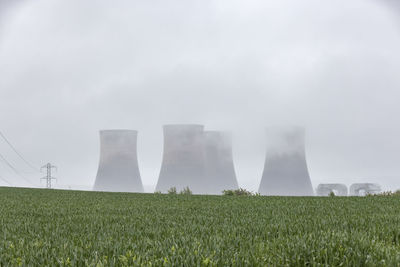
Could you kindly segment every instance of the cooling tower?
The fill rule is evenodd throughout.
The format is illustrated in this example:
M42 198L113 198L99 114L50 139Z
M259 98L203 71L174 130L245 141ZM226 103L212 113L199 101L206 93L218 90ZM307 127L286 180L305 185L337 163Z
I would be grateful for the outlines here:
M275 195L298 196L313 196L313 191L306 162L305 149L305 130L300 127L291 127L287 128L269 128L267 131L267 151L264 169L259 189L259 193L263 195Z
M368 194L375 194L380 192L381 190L381 189L380 185L372 183L355 183L350 186L350 195L353 196L360 196Z
M212 131L207 131L204 133L205 139L205 143L204 148L205 152L206 172L206 177L204 181L207 188L204 194L222 194L222 190L234 189L238 189L238 185L235 172L233 160L231 136L227 133Z
M100 132L100 161L97 175L94 187L94 191L126 192L142 192L144 191L138 166L137 153L137 131L129 130L105 130Z
M347 186L343 184L319 184L317 188L317 195L320 196L330 196L328 195L332 192L337 196L347 196L348 193Z
M164 144L163 159L158 182L156 187L156 191L167 192L170 188L175 187L179 191L188 186L193 193L201 194L207 191L208 185L204 184L205 173L204 140L204 127L201 125L188 125L166 125L163 127L164 135Z

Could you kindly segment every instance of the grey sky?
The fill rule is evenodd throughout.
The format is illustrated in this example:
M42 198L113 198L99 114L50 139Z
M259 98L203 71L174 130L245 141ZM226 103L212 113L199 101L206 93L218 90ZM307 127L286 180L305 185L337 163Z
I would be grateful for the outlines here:
M77 1L26 0L9 8L10 1L0 0L0 128L26 157L38 166L50 161L59 167L59 185L93 185L99 157L98 129L125 128L139 130L138 153L144 185L155 185L161 164L162 146L162 123L200 123L213 130L229 130L233 131L235 164L240 186L256 191L260 182L265 154L265 127L273 125L295 124L307 127L307 155L313 187L322 182L379 182L386 189L400 189L400 128L397 117L400 112L400 52L399 9L393 8L394 1L353 0L323 1L318 0L244 1L221 0L177 1ZM0 150L18 169L29 170L1 141ZM18 185L26 184L0 163L0 175ZM38 184L40 174L26 173L27 178Z

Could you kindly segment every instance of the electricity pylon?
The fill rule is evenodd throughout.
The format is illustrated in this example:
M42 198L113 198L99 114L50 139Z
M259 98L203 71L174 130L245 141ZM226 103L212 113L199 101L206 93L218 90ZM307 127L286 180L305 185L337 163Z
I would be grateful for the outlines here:
M54 177L52 177L52 169L58 170L57 169L57 167L52 165L51 163L47 163L47 164L41 167L41 172L42 170L42 169L46 169L46 176L40 179L45 179L46 181L46 188L51 189L52 180L58 180Z

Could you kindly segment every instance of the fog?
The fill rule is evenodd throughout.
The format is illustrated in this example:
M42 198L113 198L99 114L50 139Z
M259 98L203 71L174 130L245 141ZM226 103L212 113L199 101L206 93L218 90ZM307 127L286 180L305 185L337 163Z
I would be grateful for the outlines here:
M259 0L239 1L235 0L105 1L0 0L0 130L30 163L38 167L50 162L58 167L58 187L91 188L95 180L99 158L99 129L138 129L138 149L139 165L145 190L151 191L156 184L161 165L163 147L162 124L193 123L205 125L205 130L232 131L235 167L239 186L254 191L258 189L263 171L266 149L266 126L301 125L306 128L306 151L311 180L314 188L320 183L342 183L348 185L358 182L379 183L384 190L400 188L400 127L398 122L400 91L400 5L394 0L343 0L331 1ZM0 152L21 173L17 174L0 161L0 175L16 186L40 185L41 174L32 170L12 150L4 141L0 139Z

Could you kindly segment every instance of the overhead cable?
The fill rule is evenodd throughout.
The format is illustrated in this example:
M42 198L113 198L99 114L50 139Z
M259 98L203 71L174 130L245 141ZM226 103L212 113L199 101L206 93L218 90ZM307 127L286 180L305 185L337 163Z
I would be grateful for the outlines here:
M13 185L7 180L1 176L0 175L0 180L4 181L5 183L11 186Z
M7 160L0 152L0 159L11 169L12 169L15 174L16 174L21 178L30 184L34 186L37 186L34 184L21 174L8 160L7 162Z
M31 163L24 158L21 153L19 153L16 149L11 143L0 130L0 136L10 147L18 156L24 163L32 169L36 171L36 172L40 172L38 168L34 167Z

